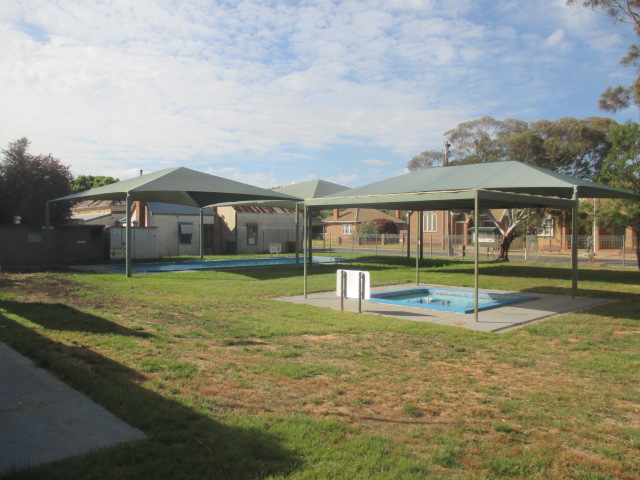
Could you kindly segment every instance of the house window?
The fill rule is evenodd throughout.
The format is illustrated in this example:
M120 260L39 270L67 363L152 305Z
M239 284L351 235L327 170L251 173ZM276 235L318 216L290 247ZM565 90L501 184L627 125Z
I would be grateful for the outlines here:
M552 237L554 233L553 232L553 228L554 224L553 219L552 217L548 217L543 220L543 221L540 227L538 228L537 233L538 236Z
M248 223L246 224L247 234L247 245L257 245L258 239L258 224L256 223Z
M29 229L28 232L28 243L41 243L42 241L42 231L39 229Z
M348 235L352 234L352 225L350 224L343 224L342 227L342 233L346 235Z
M194 231L193 223L189 222L185 222L183 223L179 223L179 244L191 244Z
M423 232L437 232L437 217L435 212L429 212L423 213Z

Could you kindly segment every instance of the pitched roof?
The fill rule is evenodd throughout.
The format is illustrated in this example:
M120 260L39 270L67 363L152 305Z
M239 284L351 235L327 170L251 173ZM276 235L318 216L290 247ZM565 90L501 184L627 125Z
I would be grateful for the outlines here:
M449 167L444 167L421 170L349 190L306 201L307 207L324 208L347 206L372 206L412 210L424 208L442 209L463 208L473 208L475 197L481 198L484 208L523 206L550 206L569 207L576 186L580 198L622 198L640 200L639 195L519 162L510 161Z
M124 199L129 195L130 200L141 200L155 202L161 202L202 207L223 202L250 200L296 200L296 198L282 193L264 189L243 183L204 173L182 167L166 169L79 193L55 199L54 201L88 198L97 199Z
M338 219L331 217L323 219L323 222L328 223L359 223L370 222L376 219L392 220L394 223L403 224L407 222L375 209L359 208L350 208L338 213Z
M243 213L270 214L289 214L296 213L294 209L282 207L259 206L251 205L235 205L233 207L236 212Z
M298 197L301 199L322 197L328 195L338 192L348 190L350 187L322 180L311 180L273 189L275 191Z
M195 215L199 216L200 212L200 208L186 205L175 204L159 202L146 202L146 205L149 211L154 215ZM204 216L213 216L214 212L208 208L204 208L203 211Z

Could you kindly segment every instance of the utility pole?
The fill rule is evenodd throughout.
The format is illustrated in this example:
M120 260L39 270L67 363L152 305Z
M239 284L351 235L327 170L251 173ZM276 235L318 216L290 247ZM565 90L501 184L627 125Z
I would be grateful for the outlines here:
M447 141L449 140L445 140L444 145L444 157L443 166L448 166L449 153L449 149L451 146L451 144Z
M445 230L447 234L447 240L448 246L447 250L448 252L448 256L452 255L451 254L451 250L450 227L450 211L447 210L444 215L445 219L445 223L442 234L443 244L443 250L444 248L444 242ZM449 149L452 145L445 139L444 146L444 155L443 166L446 167L448 166L449 154Z

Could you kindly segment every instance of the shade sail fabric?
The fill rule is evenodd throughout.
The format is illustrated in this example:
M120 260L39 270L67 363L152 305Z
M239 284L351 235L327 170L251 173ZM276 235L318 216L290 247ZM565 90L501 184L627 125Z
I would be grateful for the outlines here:
M266 199L275 200L297 200L297 198L286 194L265 189L239 182L181 167L163 170L79 193L55 199L51 201L90 199L122 199L129 195L130 201L138 200L179 204L197 207L203 207L223 202Z
M640 200L640 196L604 185L517 162L510 161L428 169L417 171L342 192L338 192L318 199L305 199L305 205L312 207L369 206L377 208L395 208L409 210L418 210L422 204L430 209L443 209L468 208L472 204L477 190L485 208L528 207L543 207L547 206L568 207L576 186L580 198L619 198Z
M296 197L297 201L269 200L246 201L222 203L215 206L244 206L248 205L295 208L296 203L302 203L304 199L320 197L343 191L348 190L348 187L323 180L310 180L282 187L276 188L272 191Z

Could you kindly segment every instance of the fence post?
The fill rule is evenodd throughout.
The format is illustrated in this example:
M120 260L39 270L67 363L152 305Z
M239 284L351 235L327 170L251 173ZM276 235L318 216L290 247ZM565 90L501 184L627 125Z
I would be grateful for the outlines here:
M623 234L622 251L622 267L625 268L626 252L626 230L624 236Z

